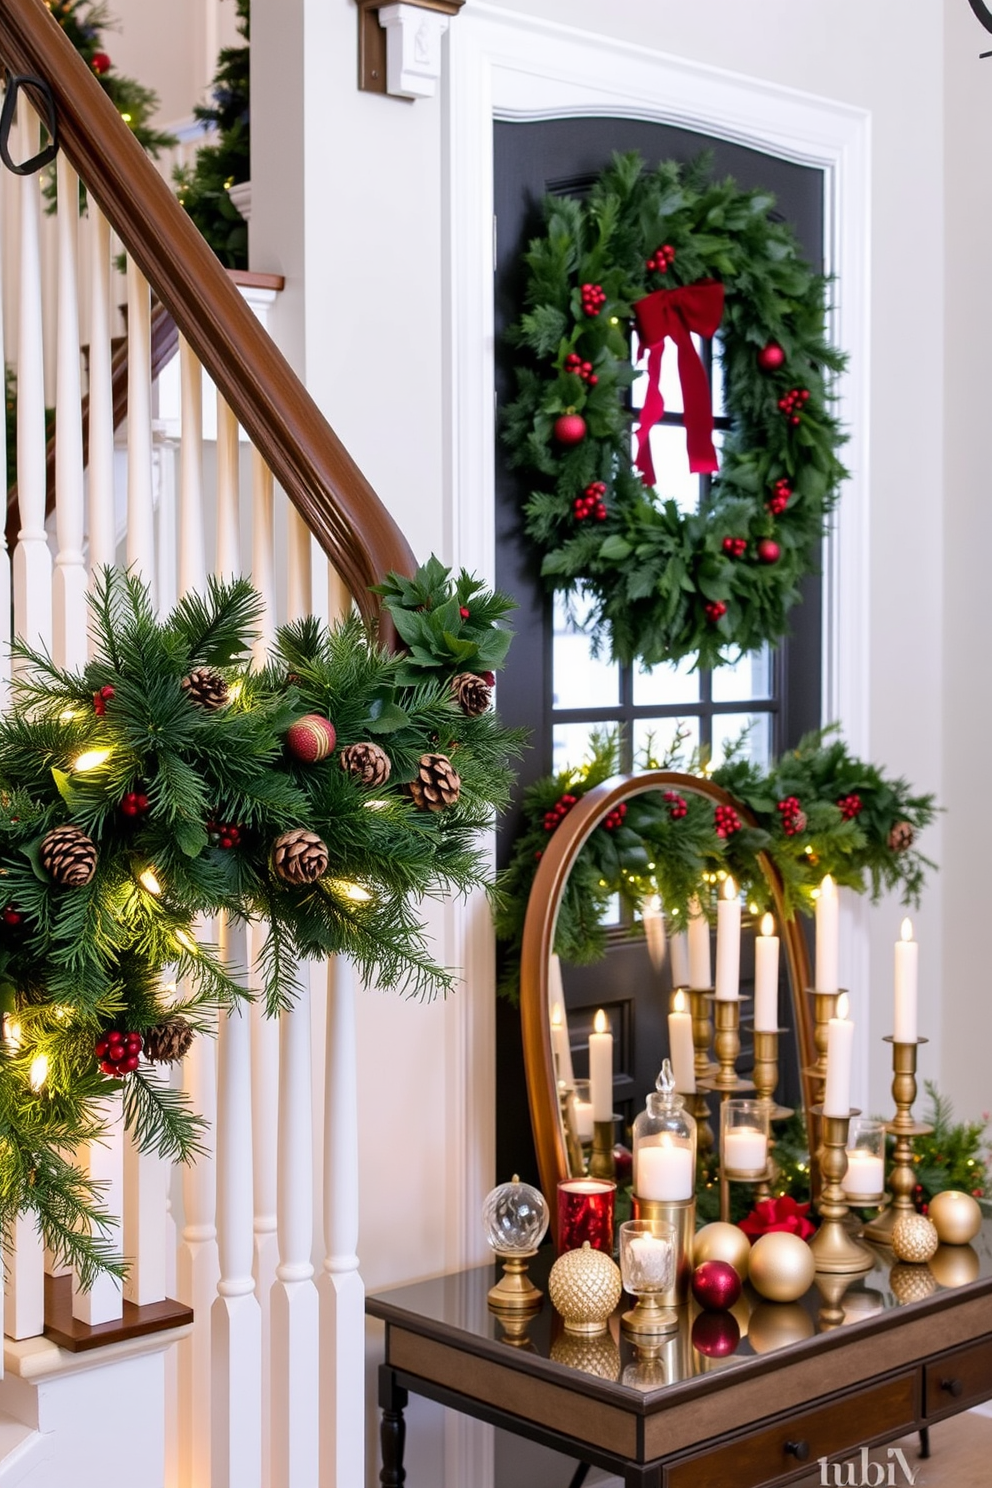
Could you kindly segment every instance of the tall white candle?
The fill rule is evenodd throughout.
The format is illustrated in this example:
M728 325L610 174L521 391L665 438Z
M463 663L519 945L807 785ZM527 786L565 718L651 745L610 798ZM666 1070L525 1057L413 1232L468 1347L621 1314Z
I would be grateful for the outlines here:
M684 1200L692 1197L694 1180L691 1148L670 1142L652 1142L637 1146L634 1161L634 1192L639 1199L665 1201Z
M574 1078L568 1029L561 1003L556 1002L552 1008L551 1019L551 1031L552 1049L555 1061L558 1082L571 1090L574 1086Z
M850 1099L854 1025L848 1018L848 997L842 993L837 1004L837 1015L829 1020L827 1044L827 1071L823 1110L826 1116L845 1117L849 1115L851 1107Z
M759 935L755 941L755 970L754 1027L756 1031L773 1032L778 1029L778 992L780 940L774 932L775 924L772 915L766 913L762 918Z
M670 964L672 983L673 988L686 987L690 985L688 943L687 932L683 929L672 933L669 940L670 955L671 959Z
M611 1121L613 1114L613 1038L605 1012L600 1008L594 1018L594 1031L589 1038L589 1067L594 1121Z
M655 895L643 903L642 917L648 951L654 971L659 974L665 962L666 946L665 924L660 899Z
M692 1031L692 1016L686 1005L687 1000L684 992L676 991L674 1000L673 1009L668 1015L669 1048L676 1090L682 1094L695 1094L695 1055Z
M741 903L734 879L728 876L724 883L717 909L717 941L715 995L718 1000L739 1000Z
M708 920L701 907L698 898L694 897L689 901L688 946L689 974L689 985L696 989L708 989L712 983L711 970L710 929Z
M826 875L821 883L816 903L815 991L833 993L839 991L839 903L837 886L830 875Z
M913 937L913 927L909 918L904 918L901 928L901 939L895 943L895 968L894 1038L897 1043L914 1043L917 1038L918 947Z

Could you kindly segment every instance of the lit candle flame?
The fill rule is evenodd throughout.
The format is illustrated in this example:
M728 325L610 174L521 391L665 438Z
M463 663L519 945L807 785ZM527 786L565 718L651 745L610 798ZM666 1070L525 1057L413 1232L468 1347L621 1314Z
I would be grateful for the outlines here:
M594 1031L598 1034L602 1034L607 1032L609 1027L607 1018L603 1009L599 1009L596 1014L594 1020Z
M836 886L834 881L831 875L827 873L821 881L820 892L827 896L835 892Z
M73 772L80 773L96 769L108 759L111 753L109 748L87 750L76 758L72 766Z
M841 1020L846 1020L848 1016L849 1006L849 998L845 992L839 995L836 1007L836 1017Z
M552 1010L551 1019L552 1026L559 1029L562 1025L562 1012L560 1003L555 1002Z
M675 993L673 1001L673 1011L677 1013L683 1013L686 1008L686 1003L685 994L680 990Z
M723 888L723 899L730 901L737 897L737 887L732 877L728 876Z
M911 919L907 917L903 919L901 927L901 938L903 942L909 942L913 940L913 927Z
M760 932L762 936L772 936L775 932L775 922L773 916L769 913L765 913L762 918L760 926Z

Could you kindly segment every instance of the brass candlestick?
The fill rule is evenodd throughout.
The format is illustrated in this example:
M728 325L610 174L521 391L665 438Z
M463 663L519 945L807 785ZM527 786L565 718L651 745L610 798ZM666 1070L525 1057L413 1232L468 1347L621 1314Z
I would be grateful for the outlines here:
M890 1245L893 1226L901 1214L914 1212L913 1194L916 1182L913 1147L913 1138L932 1133L932 1126L914 1121L911 1112L917 1093L917 1047L929 1041L922 1037L911 1043L897 1042L891 1035L884 1040L893 1045L893 1071L892 1093L897 1109L894 1120L886 1124L886 1130L895 1136L893 1163L889 1176L890 1203L863 1231L865 1237L875 1242Z
M782 1028L772 1030L762 1030L752 1029L754 1044L754 1086L757 1098L767 1109L770 1122L788 1119L793 1113L792 1109L779 1105L774 1099L779 1077L778 1052L779 1036L789 1030ZM756 1185L756 1198L760 1200L771 1196L770 1175Z
M867 1249L851 1236L845 1223L849 1210L842 1184L847 1168L847 1141L851 1117L861 1113L853 1108L846 1116L826 1115L820 1105L811 1112L821 1119L822 1143L817 1152L817 1162L820 1169L822 1185L817 1207L821 1216L821 1226L810 1242L818 1272L852 1274L873 1269L874 1259Z
M821 992L814 989L807 989L807 993L812 996L814 1005L814 1042L818 1057L808 1071L819 1084L819 1088L815 1093L816 1100L821 1103L824 1098L827 1067L827 1054L828 1026L831 1019L836 1016L837 1001L842 992Z
M534 1250L506 1252L497 1250L496 1254L503 1263L503 1274L499 1282L489 1289L488 1304L491 1310L500 1315L518 1316L523 1313L530 1315L540 1308L543 1294L530 1280L527 1274L529 1260L538 1253Z
M696 989L688 988L692 1019L692 1028L695 1056L694 1071L697 1088L690 1109L697 1123L697 1150L701 1154L711 1151L714 1145L714 1135L710 1122L710 1113L706 1095L708 1081L720 1067L711 1060L710 1051L713 1035L710 1007L714 995L711 989Z
M740 1050L740 1006L742 998L730 999L715 999L715 1022L716 1028L714 1046L718 1061L717 1072L710 1082L710 1088L726 1096L750 1091L755 1088L753 1081L739 1077L736 1070L736 1063Z
M591 1177L611 1179L615 1178L615 1161L613 1152L615 1123L612 1117L607 1121L595 1121L592 1153L589 1165L589 1173Z

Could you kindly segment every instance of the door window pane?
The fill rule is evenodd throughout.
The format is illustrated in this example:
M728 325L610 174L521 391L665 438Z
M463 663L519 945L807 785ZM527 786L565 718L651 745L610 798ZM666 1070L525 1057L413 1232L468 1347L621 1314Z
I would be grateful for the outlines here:
M658 665L650 672L638 666L633 675L633 699L635 707L656 707L698 702L700 694L700 673L693 669L693 658L686 658L676 665Z
M560 709L612 707L619 701L619 668L604 656L596 657L592 654L592 637L577 626L569 616L564 596L556 595L554 605L553 660L553 707ZM589 605L580 598L573 600L573 611L580 627L589 612Z
M771 749L771 715L766 713L715 714L713 718L712 761L715 766L723 762L730 747L738 744L744 729L750 729L738 753L744 758L749 759L761 769L766 769L770 761Z
M700 743L700 718L689 715L684 718L637 719L633 728L634 759L639 768L649 752L653 759L660 760L665 757L678 732L682 730L683 738L680 750L685 763Z
M736 663L716 669L712 675L712 695L714 702L731 702L741 699L766 699L772 697L772 672L770 647L765 646L760 651L743 656Z

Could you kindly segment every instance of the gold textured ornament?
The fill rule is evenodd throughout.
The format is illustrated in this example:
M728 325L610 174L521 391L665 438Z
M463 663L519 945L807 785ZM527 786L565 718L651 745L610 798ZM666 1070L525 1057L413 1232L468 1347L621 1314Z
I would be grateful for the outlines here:
M928 1267L940 1285L948 1288L965 1285L978 1279L980 1272L980 1262L978 1254L970 1244L941 1244L928 1263Z
M937 1282L928 1265L899 1262L892 1267L889 1276L890 1287L898 1302L903 1305L927 1299L936 1291Z
M622 1290L620 1270L608 1255L591 1247L587 1240L580 1249L565 1252L555 1263L549 1276L548 1291L553 1305L563 1318L566 1331L576 1333L597 1333L605 1329L608 1320L619 1302Z
M977 1235L982 1223L982 1212L980 1206L972 1196L962 1191L946 1190L935 1195L929 1204L928 1215L936 1230L941 1243L947 1245L967 1245Z
M736 1225L718 1220L703 1226L695 1235L692 1248L693 1267L710 1260L725 1261L735 1269L743 1282L747 1279L752 1246L749 1237Z
M815 1323L811 1314L797 1302L776 1303L760 1302L752 1310L749 1318L748 1339L755 1353L761 1355L806 1340L814 1335Z
M934 1224L923 1215L911 1213L901 1215L893 1226L891 1238L892 1251L898 1260L914 1264L926 1263L936 1252L939 1242L938 1232Z
M754 1289L767 1300L777 1302L796 1302L812 1285L816 1267L815 1258L807 1242L788 1232L770 1232L759 1237L750 1248L749 1278Z
M616 1381L620 1375L621 1359L619 1347L610 1333L604 1330L593 1336L577 1334L571 1331L563 1331L551 1344L549 1356L554 1361L608 1381Z

